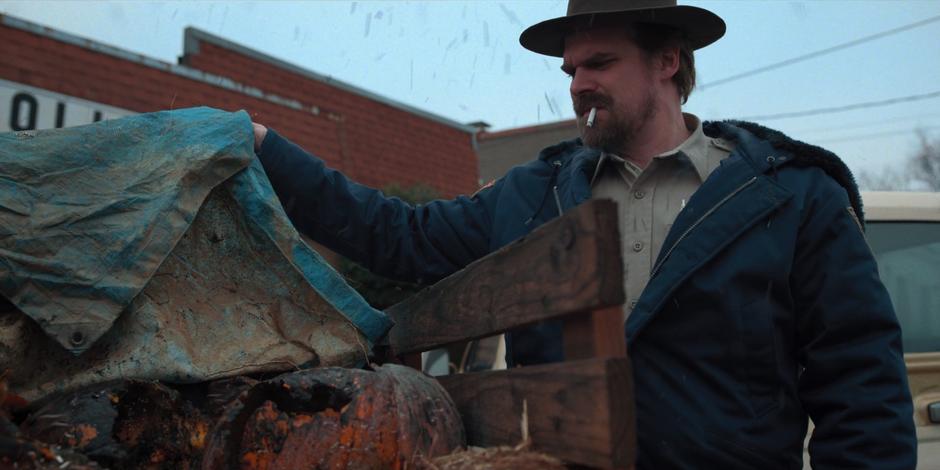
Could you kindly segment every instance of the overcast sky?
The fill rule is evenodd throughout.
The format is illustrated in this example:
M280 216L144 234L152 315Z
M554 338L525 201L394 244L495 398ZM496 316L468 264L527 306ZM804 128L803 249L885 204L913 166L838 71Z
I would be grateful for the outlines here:
M286 61L462 123L484 120L496 130L573 118L568 90L569 79L558 69L561 59L540 56L523 49L518 42L519 33L530 24L564 14L565 1L327 2L266 2L26 1L0 0L0 12L175 64L182 51L183 28L192 26ZM940 139L940 12L940 0L824 1L717 1L683 2L713 10L729 24L724 39L696 53L700 85L685 108L705 119L750 118L799 138L831 149L844 158L853 170L881 171L904 160L917 149L916 129ZM918 22L925 24L772 70L714 86L707 84L738 74ZM850 111L781 119L774 115L859 105ZM908 98L905 102L882 106L865 104Z

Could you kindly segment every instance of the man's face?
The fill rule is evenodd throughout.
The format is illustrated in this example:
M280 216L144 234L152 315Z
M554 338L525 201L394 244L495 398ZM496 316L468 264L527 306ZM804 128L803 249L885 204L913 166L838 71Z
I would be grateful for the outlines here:
M646 55L630 38L626 30L618 29L600 29L575 33L566 38L562 70L571 76L570 92L581 136L587 146L619 154L627 148L650 119L655 115L657 92L651 62ZM592 106L598 109L593 127L587 127L586 122Z

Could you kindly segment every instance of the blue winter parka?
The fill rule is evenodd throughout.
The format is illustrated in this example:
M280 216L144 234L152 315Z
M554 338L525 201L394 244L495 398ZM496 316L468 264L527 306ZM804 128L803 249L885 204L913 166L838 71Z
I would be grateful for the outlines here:
M735 150L715 169L678 215L664 243L646 286L624 328L633 365L640 468L800 469L808 415L816 425L809 447L813 468L912 469L916 463L916 446L911 399L903 360L900 328L863 233L861 199L850 172L838 158L825 150L790 139L778 132L745 122L705 122L705 134L735 143ZM560 213L547 191L557 191L562 210L568 210L591 198L590 182L600 155L576 139L544 149L534 161L516 168L476 195L412 206L354 182L270 130L258 155L289 217L300 231L379 274L395 279L432 283L524 235ZM508 362L523 365L563 360L559 325L551 322L508 334Z

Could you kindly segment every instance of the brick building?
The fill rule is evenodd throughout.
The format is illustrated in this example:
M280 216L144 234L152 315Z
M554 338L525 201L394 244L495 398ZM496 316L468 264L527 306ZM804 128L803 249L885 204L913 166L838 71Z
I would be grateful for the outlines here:
M246 109L254 119L271 127L357 181L376 188L395 183L405 186L421 183L433 187L444 197L474 192L478 186L477 159L474 147L476 129L432 114L299 67L190 27L184 32L184 50L178 64L167 63L48 28L13 17L0 15L0 127L0 131L70 126L136 113L203 105L228 110Z

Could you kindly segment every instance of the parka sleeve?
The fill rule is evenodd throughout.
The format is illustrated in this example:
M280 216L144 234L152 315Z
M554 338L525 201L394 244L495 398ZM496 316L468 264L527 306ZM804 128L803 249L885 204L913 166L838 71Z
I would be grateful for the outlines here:
M424 283L434 282L460 269L487 252L491 222L486 198L493 197L495 188L490 188L473 197L462 196L452 200L441 200L414 206L394 197L386 197L379 191L351 181L338 171L328 168L323 161L269 129L258 154L267 175L288 216L297 229L317 242L361 264L371 271L396 280Z
M903 357L901 330L888 294L878 275L876 264L844 190L827 178L806 201L791 282L798 319L799 360L803 368L799 381L799 391L802 403L816 426L808 446L813 469L847 468L911 469L915 467L917 446L913 417L913 410Z

